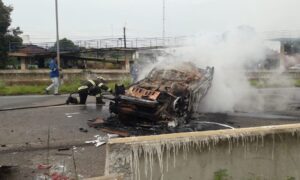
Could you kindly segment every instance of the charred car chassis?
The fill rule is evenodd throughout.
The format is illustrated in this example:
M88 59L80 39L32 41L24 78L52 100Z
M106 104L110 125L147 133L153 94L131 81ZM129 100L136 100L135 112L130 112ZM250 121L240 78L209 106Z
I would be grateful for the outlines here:
M212 82L214 71L214 67L208 67L205 69L198 68L193 64L189 62L185 62L166 68L153 68L145 78L129 86L129 88L125 91L119 91L117 86L115 99L110 104L110 111L118 115L119 119L126 124L137 124L146 126L149 125L151 126L155 124L157 125L176 126L181 123L185 123L196 108L195 105L197 105L206 94L210 87Z

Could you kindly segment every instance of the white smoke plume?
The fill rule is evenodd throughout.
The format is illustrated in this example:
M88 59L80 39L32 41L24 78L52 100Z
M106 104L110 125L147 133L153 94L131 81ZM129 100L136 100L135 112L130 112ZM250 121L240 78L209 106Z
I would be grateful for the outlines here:
M255 32L252 28L243 26L231 31L223 33L215 33L203 35L191 39L190 46L168 50L172 57L161 58L156 64L152 64L141 73L139 78L143 78L154 66L166 67L178 62L187 61L191 61L201 68L205 68L207 66L215 66L215 72L212 86L208 93L201 103L201 111L216 112L230 112L234 111L236 106L244 107L250 109L253 107L257 108L261 100L256 95L257 91L252 87L250 85L246 75L246 69L245 67L264 59L266 55L263 41L259 39Z

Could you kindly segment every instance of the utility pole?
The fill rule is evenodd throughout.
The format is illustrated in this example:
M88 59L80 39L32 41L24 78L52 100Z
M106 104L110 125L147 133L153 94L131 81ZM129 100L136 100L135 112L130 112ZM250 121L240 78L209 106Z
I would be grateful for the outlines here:
M111 35L113 39L114 37L114 32L113 25L111 25Z
M124 48L126 48L126 27L124 27L123 30L123 35L124 37L123 36L124 42Z
M124 56L125 66L125 70L128 72L130 72L130 64L129 60L127 56L128 56L126 50L122 51L124 52ZM123 33L124 45L125 50L126 48L126 27L123 27Z
M165 0L163 0L163 20L162 24L163 22L162 26L163 24L163 30L162 28L163 31L162 32L163 44L165 44Z
M59 29L58 14L58 0L55 0L56 17L56 38L57 54L57 63L59 69L60 67L60 53L59 38Z

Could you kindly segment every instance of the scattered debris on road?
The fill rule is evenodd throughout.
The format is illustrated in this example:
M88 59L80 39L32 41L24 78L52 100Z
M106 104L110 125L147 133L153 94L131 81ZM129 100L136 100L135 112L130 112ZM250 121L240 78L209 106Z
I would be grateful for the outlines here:
M35 179L38 180L67 180L74 179L69 177L69 175L71 174L67 173L67 168L66 166L61 164L47 165L39 164L37 168L38 172Z
M87 133L89 131L87 129L83 128L79 128L79 131L82 132Z
M122 137L129 137L130 135L128 131L120 130L107 127L108 128L100 128L100 130L104 132L113 134L117 134Z
M123 137L149 135L166 134L170 133L185 132L202 131L209 130L228 129L232 129L237 127L232 124L232 122L228 121L228 115L225 113L194 113L194 114L187 123L178 125L179 126L173 127L163 126L155 124L152 124L152 126L146 126L138 124L136 125L129 125L123 124L120 120L119 122L118 116L111 116L101 123L97 124L94 128L95 128L107 133L117 134L121 137Z
M79 112L73 112L71 113L65 113L66 117L69 118L74 117L71 115L77 115L81 113Z
M52 165L40 164L37 166L37 169L41 170L42 169L49 169L53 166Z
M105 136L96 135L93 137L97 138L95 140L87 141L84 142L86 143L90 143L95 144L96 147L98 147L106 143L109 139L119 137L117 134L108 134Z
M71 149L68 147L64 147L66 148L59 148L58 151L67 151Z
M91 127L97 127L104 123L104 119L101 117L97 117L97 118L89 120L88 121L88 126Z

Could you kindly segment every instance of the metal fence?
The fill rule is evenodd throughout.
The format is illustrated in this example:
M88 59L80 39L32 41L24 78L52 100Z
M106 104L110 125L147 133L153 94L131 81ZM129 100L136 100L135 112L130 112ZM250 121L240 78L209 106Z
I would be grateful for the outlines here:
M73 41L74 45L70 46L71 47L65 46L61 46L61 50L64 51L78 51L86 49L94 49L117 48L135 48L133 49L149 48L170 47L181 46L185 43L187 38L185 37L168 37L166 38L127 38L125 42L123 38L108 38L104 39L86 40ZM12 42L11 41L9 49L11 53L17 51L22 48L27 47L31 45L42 48L49 52L55 52L56 50L55 46L55 42L34 43L26 44L22 44L22 45ZM126 42L126 47L125 45Z

